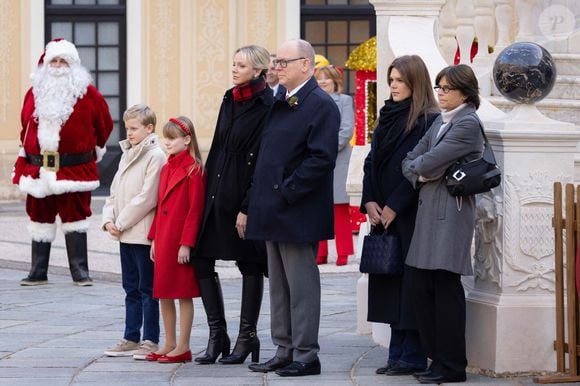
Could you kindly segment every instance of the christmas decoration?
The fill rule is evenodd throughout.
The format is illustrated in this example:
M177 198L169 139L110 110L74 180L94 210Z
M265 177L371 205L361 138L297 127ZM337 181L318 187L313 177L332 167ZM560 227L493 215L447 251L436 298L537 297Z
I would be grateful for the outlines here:
M376 105L377 99L376 74L376 37L373 37L364 42L351 52L345 66L350 69L355 71L355 93L354 97L355 105L355 133L353 137L353 144L361 146L370 143L372 136L372 131L377 115ZM361 223L366 221L366 216L360 213L359 208L355 206L350 207L353 234L358 233Z

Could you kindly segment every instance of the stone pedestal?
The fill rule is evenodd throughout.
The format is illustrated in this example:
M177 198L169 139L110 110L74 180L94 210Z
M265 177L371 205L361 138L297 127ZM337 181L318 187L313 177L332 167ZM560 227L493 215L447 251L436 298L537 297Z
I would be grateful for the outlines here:
M361 203L362 187L362 180L364 164L365 159L370 149L370 145L354 146L349 164L346 186L346 190L350 199L350 205L359 207ZM366 274L362 274L357 283L357 334L371 334L372 330L371 323L367 322L368 298L368 278ZM355 260L360 262L360 255L362 248L362 244L364 237L368 232L368 223L365 222L360 225L358 242L355 246Z
M502 120L485 121L486 132L502 170L502 184L492 192L478 195L475 236L474 263L474 277L463 278L467 294L467 346L469 366L492 370L496 373L555 370L555 354L553 348L555 333L554 232L551 222L553 214L553 183L559 181L564 183L574 181L574 157L580 133L570 124L550 120L540 115L534 106L519 106Z

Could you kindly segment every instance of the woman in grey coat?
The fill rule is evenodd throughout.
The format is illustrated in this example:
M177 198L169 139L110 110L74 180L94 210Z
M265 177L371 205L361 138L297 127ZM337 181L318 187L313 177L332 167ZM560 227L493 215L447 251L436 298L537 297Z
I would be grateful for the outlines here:
M336 265L347 265L348 256L354 253L352 230L350 222L350 216L349 197L346 191L346 182L352 149L350 142L354 129L354 113L352 97L342 93L342 73L335 67L330 65L316 69L315 76L320 87L331 96L339 108L341 119L338 142L338 152L333 177L334 219L334 224L337 255ZM317 259L317 264L326 264L328 255L328 244L326 239L319 243Z
M415 227L406 263L411 285L409 292L412 297L417 324L422 344L432 362L427 371L415 375L421 383L465 382L467 361L465 350L465 297L460 275L472 275L470 249L475 223L475 196L454 197L449 194L445 186L445 174L447 169L457 161L465 162L481 158L483 142L476 110L479 106L478 82L471 68L465 64L445 68L436 76L436 89L442 114L433 123L427 133L403 161L403 174L419 190L419 203Z

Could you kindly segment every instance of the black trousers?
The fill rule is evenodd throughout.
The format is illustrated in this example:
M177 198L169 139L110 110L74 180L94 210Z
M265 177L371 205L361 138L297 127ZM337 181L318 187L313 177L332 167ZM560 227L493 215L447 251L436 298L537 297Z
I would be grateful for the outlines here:
M215 260L207 258L200 258L196 259L193 259L193 263L196 273L197 279L205 279L214 277L215 267ZM237 261L236 264L240 272L244 276L259 276L267 273L267 265L261 263L251 262Z
M408 272L410 276L410 287L416 319L422 345L432 362L429 368L432 372L449 377L457 377L464 376L467 364L465 338L466 310L464 287L461 282L461 275L443 270L428 270L409 267Z

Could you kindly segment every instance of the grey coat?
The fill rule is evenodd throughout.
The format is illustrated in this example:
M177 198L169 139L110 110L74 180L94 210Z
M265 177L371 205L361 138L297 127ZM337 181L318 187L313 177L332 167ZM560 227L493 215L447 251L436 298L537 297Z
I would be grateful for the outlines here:
M354 130L354 113L352 97L348 95L335 93L330 95L336 103L339 109L341 118L338 140L338 153L333 178L333 195L335 204L349 203L349 197L346 191L346 183L349 163L352 151L352 147L350 143Z
M442 124L441 115L434 121L429 130L413 150L408 153L402 164L403 174L416 188L420 188L419 203L414 232L405 264L413 267L432 270L441 269L464 275L473 275L470 252L475 222L475 196L454 197L449 194L446 188L444 175L447 169L458 160L469 161L480 158L483 150L483 138L480 133L479 120L472 105L468 105L457 113L439 136L437 134ZM422 183L418 181L419 176L426 178L428 182Z

